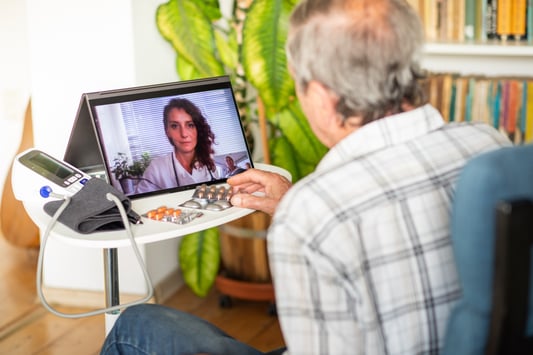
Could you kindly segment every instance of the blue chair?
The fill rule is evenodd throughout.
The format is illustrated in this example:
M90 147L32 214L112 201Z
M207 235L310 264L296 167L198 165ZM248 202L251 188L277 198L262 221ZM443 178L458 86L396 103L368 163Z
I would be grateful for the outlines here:
M461 174L457 185L452 213L452 237L456 262L463 293L462 298L452 313L448 322L443 353L452 355L467 354L533 354L533 264L532 259L533 227L533 144L503 148L480 155L467 163Z

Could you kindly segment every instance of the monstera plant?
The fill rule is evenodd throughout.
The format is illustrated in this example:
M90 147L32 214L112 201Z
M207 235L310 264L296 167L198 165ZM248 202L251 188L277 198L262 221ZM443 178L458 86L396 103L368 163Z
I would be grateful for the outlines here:
M296 98L294 84L288 72L284 48L288 29L288 17L297 0L225 0L223 6L231 10L224 14L218 0L171 0L158 7L156 16L157 26L162 36L172 45L176 53L176 68L179 78L184 80L225 75L230 75L245 129L250 130L258 126L267 144L262 147L265 162L288 169L295 181L311 172L327 150L312 133ZM208 230L187 236L181 242L179 256L185 282L200 296L207 294L216 276L220 259L217 230ZM261 149L254 140L253 149Z

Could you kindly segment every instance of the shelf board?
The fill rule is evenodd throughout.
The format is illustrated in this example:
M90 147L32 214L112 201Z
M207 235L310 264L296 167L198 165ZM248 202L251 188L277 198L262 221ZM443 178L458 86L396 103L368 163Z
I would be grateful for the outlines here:
M425 54L431 55L469 56L489 56L512 57L533 57L533 45L526 42L510 41L504 42L471 43L451 43L453 42L444 43L436 42L426 43L424 47Z

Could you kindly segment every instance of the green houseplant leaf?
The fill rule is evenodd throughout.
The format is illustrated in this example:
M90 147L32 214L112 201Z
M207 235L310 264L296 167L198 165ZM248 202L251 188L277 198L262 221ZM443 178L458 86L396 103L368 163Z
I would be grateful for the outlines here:
M296 173L293 179L298 180L313 171L317 163L328 150L316 137L312 131L298 101L294 101L282 111L272 116L271 120L283 133L283 137L287 138L287 144L291 145L293 153L292 157L296 160L293 168ZM284 165L283 161L288 158L279 155L279 151L273 157L272 161L274 165Z
M213 228L188 235L182 238L179 250L179 260L185 282L192 289L194 293L202 297L206 296L213 284L218 271L220 259L219 240L219 233L217 228Z
M243 27L242 63L248 80L256 89L268 109L277 111L289 104L290 97L294 97L294 85L288 71L285 54L285 44L288 28L288 19L293 6L291 1L283 0L255 0L250 7Z
M302 174L300 171L297 157L294 149L287 138L283 135L269 140L269 147L271 154L271 159L273 164L289 171L297 176L301 176Z
M272 163L289 171L293 174L293 180L298 180L312 172L315 168L317 163L328 150L314 135L302 111L298 102L294 101L291 105L281 112L272 117L273 124L278 125L283 134L270 140L269 145Z
M193 63L200 76L218 76L224 74L224 69L221 63L213 51L215 44L215 37L211 19L196 2L184 0L172 0L167 3L160 5L157 10L156 19L160 33L168 40L179 54L189 63Z
M187 80L195 78L201 77L195 66L179 55L176 59L176 69L179 76L181 78L184 80Z
M229 68L235 68L239 65L238 48L237 34L233 27L227 34L222 33L220 29L215 29L215 41L221 61Z

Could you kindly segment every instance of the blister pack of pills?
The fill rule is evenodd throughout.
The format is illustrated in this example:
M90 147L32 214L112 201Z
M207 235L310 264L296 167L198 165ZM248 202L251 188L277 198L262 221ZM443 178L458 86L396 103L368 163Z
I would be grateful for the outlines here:
M231 207L230 199L232 194L231 188L221 185L215 185L207 186L205 183L196 188L191 199L184 202L179 206L183 207L201 210L218 211L222 211Z
M173 223L178 224L184 224L188 223L197 218L203 216L203 212L193 211L188 211L183 209L177 208L170 208L166 206L161 206L156 209L151 210L141 216L154 220Z

